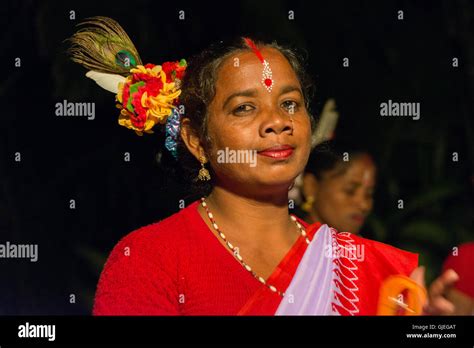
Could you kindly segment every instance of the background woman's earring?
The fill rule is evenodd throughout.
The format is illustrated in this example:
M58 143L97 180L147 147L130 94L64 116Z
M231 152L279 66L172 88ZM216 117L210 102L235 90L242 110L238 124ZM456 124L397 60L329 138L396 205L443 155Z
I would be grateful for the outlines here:
M315 200L314 196L311 196L307 197L306 201L302 204L301 209L306 212L309 213L311 212L312 208L313 205Z
M207 163L207 159L203 156L202 155L199 159L199 160L201 164L201 168L199 171L199 173L197 179L201 181L209 181L211 178L209 172L205 167L204 164Z

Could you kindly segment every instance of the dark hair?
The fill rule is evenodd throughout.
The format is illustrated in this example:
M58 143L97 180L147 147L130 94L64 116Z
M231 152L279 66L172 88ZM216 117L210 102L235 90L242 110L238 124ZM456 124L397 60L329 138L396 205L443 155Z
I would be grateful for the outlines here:
M215 95L215 86L219 70L225 60L235 54L251 50L242 37L230 43L225 43L221 41L212 45L189 60L185 75L182 82L182 92L180 96L180 104L184 106L184 117L190 118L190 127L199 135L206 152L209 149L212 141L209 137L207 131L208 107ZM212 169L209 165L205 166L211 174L211 181L203 182L194 180L202 166L188 150L182 139L178 136L178 162L181 167L180 173L184 182L190 184L193 192L200 195L207 195L212 191L214 177ZM278 45L275 41L269 44L257 41L255 43L258 48L274 48L284 55L294 70L301 85L306 108L310 116L312 129L315 127L315 122L310 110L310 101L314 93L312 79L306 74L302 57L296 50Z
M370 154L364 147L352 144L346 144L340 141L333 142L331 141L327 141L315 147L311 152L305 171L314 175L319 180L323 179L324 174L336 169L338 169L334 174L335 176L344 174L350 166L350 160L356 159L362 155ZM345 162L344 157L347 156L349 160Z

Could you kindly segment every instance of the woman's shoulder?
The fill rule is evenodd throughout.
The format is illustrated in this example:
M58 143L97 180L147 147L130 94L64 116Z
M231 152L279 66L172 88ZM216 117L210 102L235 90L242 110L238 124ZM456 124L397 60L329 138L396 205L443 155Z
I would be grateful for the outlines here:
M371 239L366 238L362 236L353 234L352 236L356 243L364 244L371 247L372 249L379 250L380 252L393 254L394 255L402 255L406 257L417 257L418 254L405 250L399 248L395 246L378 241Z
M352 235L351 237L354 241L354 245L363 245L365 250L363 250L366 258L369 258L368 262L372 259L382 268L384 266L390 269L398 270L398 272L408 275L418 266L419 256L417 253L405 250L389 244L374 240L365 238L359 235Z
M192 227L195 214L194 210L196 210L197 200L186 207L164 219L141 227L132 231L123 237L120 242L128 241L127 242L145 243L152 242L164 242L168 240L180 240L181 235L189 231L189 228Z
M115 245L109 256L108 263L113 262L115 258L125 255L130 256L134 255L143 258L149 254L153 254L155 258L161 254L165 254L169 255L176 252L180 244L188 239L183 237L188 233L190 233L190 229L193 225L194 214L192 209L196 209L197 200L183 209L164 219L138 228L130 232L121 238Z
M138 314L178 314L179 310L177 301L178 295L180 270L178 266L180 257L187 254L180 251L185 240L185 234L189 232L192 222L196 215L192 209L196 209L196 201L194 203L165 219L139 228L129 233L119 240L110 253L101 274L96 293L93 311L95 315Z
M328 233L332 234L334 242L332 246L333 252L343 252L343 255L351 259L355 259L366 266L368 265L376 271L395 273L409 274L418 266L418 254L381 242L363 237L359 235L348 232L340 232L326 225L320 225L321 228L326 228Z

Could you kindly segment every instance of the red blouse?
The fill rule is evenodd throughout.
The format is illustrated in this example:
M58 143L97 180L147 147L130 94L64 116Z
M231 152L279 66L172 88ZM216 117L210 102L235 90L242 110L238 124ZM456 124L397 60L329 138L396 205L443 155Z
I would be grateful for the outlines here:
M141 228L125 236L113 249L105 265L98 284L93 311L93 315L232 315L243 314L274 315L282 297L273 293L250 274L225 248L211 231L197 210L199 201L195 201L186 208L162 221ZM300 236L267 281L283 291L287 288L307 247L305 240ZM258 292L269 290L267 299L257 311L250 309L250 298ZM316 230L308 231L310 239ZM298 219L303 226L308 227L305 222ZM249 310L243 308L246 303Z

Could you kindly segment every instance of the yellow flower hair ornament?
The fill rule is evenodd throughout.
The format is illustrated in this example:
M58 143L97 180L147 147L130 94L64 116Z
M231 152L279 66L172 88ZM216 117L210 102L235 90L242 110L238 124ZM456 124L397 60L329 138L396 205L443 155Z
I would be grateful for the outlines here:
M135 131L140 135L144 132L149 133L153 133L152 128L157 124L164 124L172 114L172 110L176 107L178 98L181 92L179 88L181 78L186 68L186 62L184 59L179 62L167 62L162 65L158 65L148 64L144 66L140 65L130 70L132 74L127 77L124 82L119 83L116 99L121 104L116 104L121 110L119 120L119 124Z
M146 133L153 133L153 126L166 124L166 146L176 157L176 139L179 129L179 122L180 116L177 111L178 99L181 92L180 87L187 65L185 60L166 62L161 65L148 64L143 65L136 49L129 37L119 24L111 18L103 17L92 17L79 25L86 25L69 39L72 44L69 52L73 61L80 64L89 70L85 75L94 80L101 87L116 94L117 107L120 109L119 124L133 130L139 135Z

